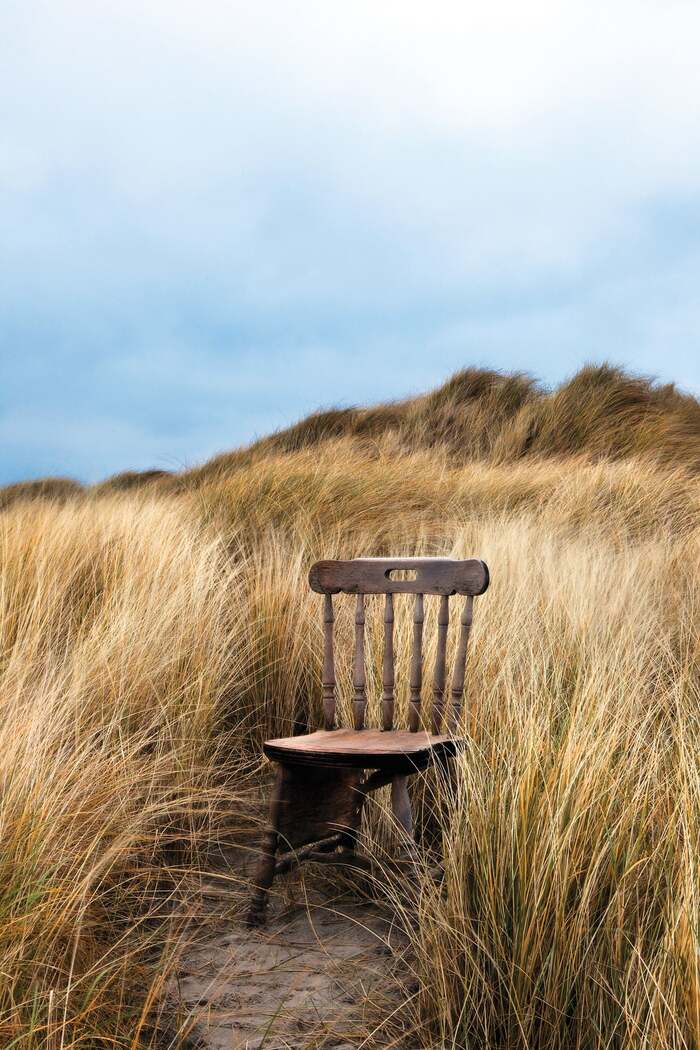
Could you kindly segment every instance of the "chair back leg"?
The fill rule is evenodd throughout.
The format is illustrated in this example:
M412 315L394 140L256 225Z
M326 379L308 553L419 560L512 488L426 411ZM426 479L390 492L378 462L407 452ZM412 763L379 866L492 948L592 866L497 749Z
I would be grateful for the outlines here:
M397 775L392 778L391 787L391 802L393 814L410 839L414 839L412 810L407 787L407 775Z

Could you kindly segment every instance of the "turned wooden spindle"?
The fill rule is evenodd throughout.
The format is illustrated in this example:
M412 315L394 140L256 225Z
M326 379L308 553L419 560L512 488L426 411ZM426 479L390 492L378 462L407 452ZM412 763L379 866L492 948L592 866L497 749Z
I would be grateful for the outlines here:
M360 730L364 728L366 704L366 682L365 659L365 623L364 594L358 593L356 599L355 626L355 646L353 676L354 697L353 704L353 720L355 729Z
M322 685L324 724L326 730L335 729L336 689L333 642L334 620L334 614L331 593L326 593L324 599L324 647L322 677Z
M434 676L433 695L432 730L436 735L441 732L444 712L446 672L446 651L449 620L449 601L448 596L443 594L440 599L438 615L438 635L436 660Z
M382 727L385 732L393 729L394 707L394 641L393 637L394 625L393 594L389 592L385 597L384 625L385 629L384 641L383 670L382 719Z
M453 734L459 722L464 688L467 649L472 624L473 602L473 596L467 596L460 619L460 630L451 686L451 704L448 719L448 731Z
M423 594L415 594L413 621L413 634L410 673L409 727L411 732L418 732L420 721L421 693L422 685L422 645L424 618L424 603Z

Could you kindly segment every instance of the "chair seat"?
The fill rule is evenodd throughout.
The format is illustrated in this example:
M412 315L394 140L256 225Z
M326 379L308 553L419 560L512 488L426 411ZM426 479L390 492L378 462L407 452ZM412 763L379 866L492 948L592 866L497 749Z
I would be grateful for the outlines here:
M263 747L265 754L273 760L289 764L337 766L365 769L378 769L399 773L408 773L425 768L437 759L454 755L462 742L447 735L431 735L426 732L388 731L369 729L356 730L339 728L334 730L321 730L308 734L265 741Z

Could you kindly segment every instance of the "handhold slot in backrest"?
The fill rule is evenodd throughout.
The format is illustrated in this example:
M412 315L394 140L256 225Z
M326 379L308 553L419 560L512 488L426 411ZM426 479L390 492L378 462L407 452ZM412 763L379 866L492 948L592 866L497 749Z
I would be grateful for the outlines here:
M418 574L415 569L397 568L387 569L385 575L388 580L397 581L412 581L418 579Z

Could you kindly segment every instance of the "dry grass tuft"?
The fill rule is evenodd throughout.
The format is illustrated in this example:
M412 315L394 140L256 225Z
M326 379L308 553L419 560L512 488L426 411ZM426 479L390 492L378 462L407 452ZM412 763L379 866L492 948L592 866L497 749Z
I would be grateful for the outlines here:
M0 488L0 511L16 503L40 499L49 500L60 503L76 499L83 491L83 486L77 481L70 478L49 477L27 481L17 482Z
M414 1005L426 1046L555 1048L612 1046L682 1048L698 1046L700 994L698 963L698 757L700 750L700 675L697 610L700 591L697 535L666 544L650 541L615 549L585 535L564 541L520 520L477 535L468 529L467 549L484 551L494 567L495 583L479 612L468 700L469 747L459 761L452 792L433 784L445 873L442 885L426 875L422 879L418 921L406 912L406 927L412 931L420 993Z
M0 654L2 718L0 722L0 837L0 1040L5 1047L121 1046L150 1045L156 1025L164 965L176 946L180 918L195 905L199 850L215 840L225 807L236 806L236 794L221 781L236 768L223 720L227 690L237 674L231 641L236 629L227 598L236 588L240 570L230 562L219 539L207 534L185 509L158 502L138 503L121 498L66 506L21 504L0 519Z
M699 905L700 751L700 494L697 401L609 369L589 369L550 395L525 378L465 372L434 394L390 406L317 416L294 430L193 472L130 491L81 490L76 499L16 499L0 516L0 1042L9 1048L154 1046L167 1021L162 989L197 901L199 871L224 835L234 839L248 820L246 794L263 738L319 716L319 604L306 588L308 565L317 558L387 552L476 554L491 563L493 586L477 604L464 727L469 742L450 789L431 778L417 788L425 865L417 914L404 912L419 990L404 1011L410 1046L508 1050L690 1049L700 1045ZM350 607L339 614L341 709L350 703ZM398 601L399 717L405 717L409 625ZM370 688L380 691L379 611L369 610ZM379 812L367 827L378 852L393 832ZM426 873L439 854L447 858L441 884ZM426 626L429 665L435 640L433 608Z
M153 482L160 482L167 479L171 476L171 472L159 469L137 471L124 471L107 478L95 486L93 491L97 494L113 493L131 491L151 486Z
M632 376L610 365L588 366L557 388L548 390L523 373L507 374L472 367L457 373L441 387L425 395L366 408L331 409L312 414L291 427L264 438L247 448L218 456L202 466L178 476L183 487L227 479L235 470L286 452L294 454L343 439L361 441L369 448L388 439L402 455L427 450L449 454L451 464L464 465L479 460L491 463L509 463L524 458L579 457L616 459L645 458L669 466L700 470L700 403L692 396L679 393L672 384L660 385L648 378Z

